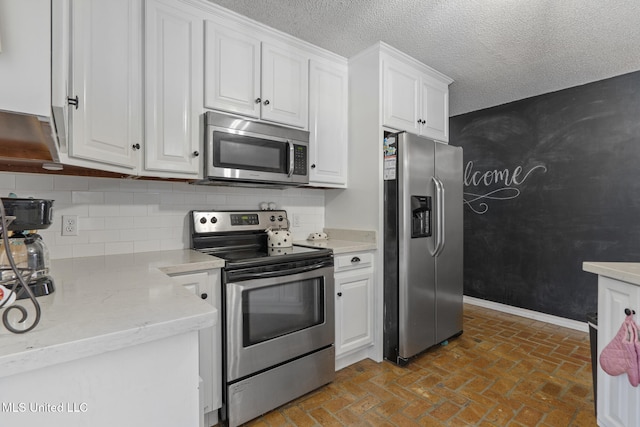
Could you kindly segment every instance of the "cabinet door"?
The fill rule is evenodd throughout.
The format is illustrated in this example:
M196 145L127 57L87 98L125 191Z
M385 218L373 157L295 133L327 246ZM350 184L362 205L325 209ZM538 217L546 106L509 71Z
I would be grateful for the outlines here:
M71 135L69 146L69 156L134 169L138 161L133 145L142 143L142 91L141 87L142 69L141 61L142 15L140 1L118 0L109 1L93 0L78 0L71 3L72 44L71 49L72 61L71 98L77 97L78 106L69 109Z
M441 141L448 142L449 138L449 117L448 94L448 86L424 76L421 81L422 109L422 119L424 122L421 126L421 134L427 137Z
M309 70L308 59L305 55L289 47L268 43L262 43L262 67L261 94L262 106L261 115L262 119L308 129L308 74Z
M220 318L214 327L199 330L199 372L203 382L203 401L201 403L203 414L215 410L221 406L221 393L219 381L221 377L220 342ZM215 307L220 311L219 302L214 290L220 288L220 274L218 269L214 271L193 273L172 276L173 281L177 284L181 285Z
M2 0L0 4L0 36L5 53L0 54L0 110L12 111L48 117L51 110L50 87L50 61L56 61L58 57L51 57L51 33L52 9L50 0L33 0L29 1L11 0Z
M372 270L365 271L336 274L336 287L336 357L347 352L365 347L373 343L373 336L372 313L373 307Z
M260 41L254 37L218 24L208 20L205 24L205 107L215 109L227 111L251 117L260 118Z
M182 3L157 0L148 0L146 4L145 37L146 123L145 170L170 172L166 175L156 173L152 175L175 177L180 176L195 178L200 170L200 118L203 108L203 21L200 11Z
M640 399L640 389L631 386L626 374L611 376L605 373L598 363L597 382L597 410L598 426L619 427L637 425L640 414L638 403ZM601 276L598 278L598 358L605 346L610 343L618 331L625 317L624 309L628 308L640 313L640 287L635 285Z
M420 80L421 76L418 71L408 66L398 62L389 60L383 60L383 124L392 128L418 134L420 130L420 100Z
M348 92L348 77L347 68L312 60L310 64L310 97L309 108L310 154L309 158L310 172L310 185L328 186L327 184L334 186L345 186L347 178L347 163L348 149L347 145L348 119L347 102Z

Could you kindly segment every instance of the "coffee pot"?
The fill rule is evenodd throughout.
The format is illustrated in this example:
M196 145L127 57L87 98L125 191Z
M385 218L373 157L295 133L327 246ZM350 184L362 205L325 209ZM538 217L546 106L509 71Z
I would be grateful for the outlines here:
M55 291L53 279L49 276L50 264L49 252L41 236L37 234L37 230L48 228L52 222L52 210L53 200L15 198L1 198L7 214L16 218L7 227L8 238L8 247L4 248L4 242L0 241L0 259L1 275L0 280L6 281L15 278L15 273L8 266L7 252L10 251L17 268L31 271L29 277L25 277L28 286L36 297L50 294ZM28 298L28 294L24 292L18 292L18 299Z

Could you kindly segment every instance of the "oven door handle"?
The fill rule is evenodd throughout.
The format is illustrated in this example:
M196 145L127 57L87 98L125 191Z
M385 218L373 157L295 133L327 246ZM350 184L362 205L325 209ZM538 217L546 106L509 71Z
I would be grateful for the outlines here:
M253 272L238 272L230 274L229 280L236 281L269 278L305 273L327 267L326 262L320 262L315 264L302 267L274 271L260 272L259 273Z

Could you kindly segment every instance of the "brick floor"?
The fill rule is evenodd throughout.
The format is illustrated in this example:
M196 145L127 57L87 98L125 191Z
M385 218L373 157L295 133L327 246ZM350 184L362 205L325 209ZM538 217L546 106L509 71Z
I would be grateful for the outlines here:
M433 348L418 357L402 368L386 361L381 363L365 360L338 371L334 382L250 422L248 426L449 426L595 426L588 333L578 331L466 304L464 308L464 333L444 346Z

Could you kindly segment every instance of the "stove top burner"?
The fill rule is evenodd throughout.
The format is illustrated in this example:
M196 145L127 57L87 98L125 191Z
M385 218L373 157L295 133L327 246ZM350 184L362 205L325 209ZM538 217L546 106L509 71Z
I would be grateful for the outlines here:
M288 247L268 247L266 228L279 228L281 224L288 224L286 211L192 211L190 215L191 235L191 247L198 251L218 257L226 261L225 269L229 269L278 263L293 262L310 259L332 256L332 249L316 248L295 245Z

